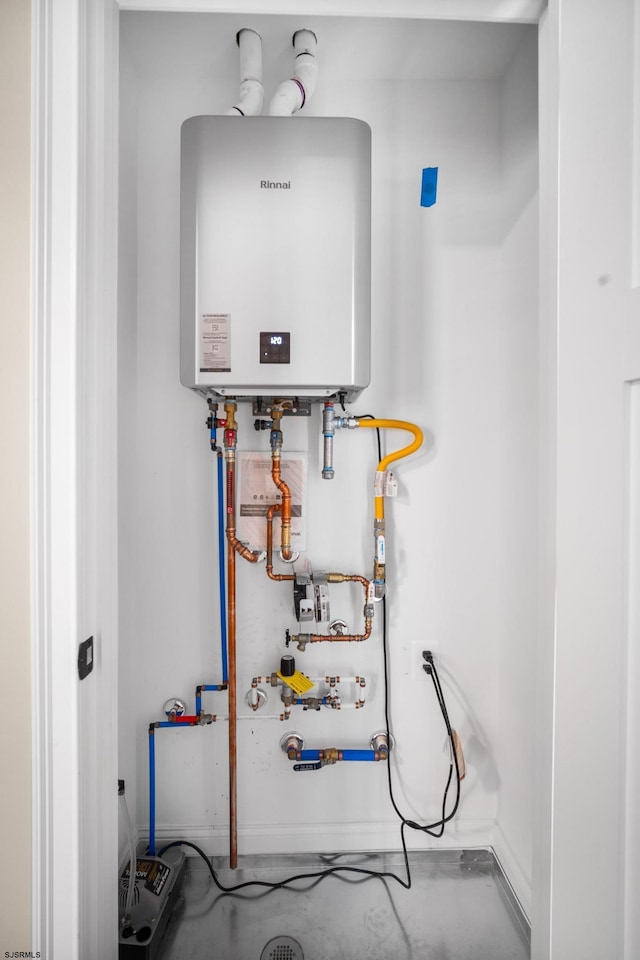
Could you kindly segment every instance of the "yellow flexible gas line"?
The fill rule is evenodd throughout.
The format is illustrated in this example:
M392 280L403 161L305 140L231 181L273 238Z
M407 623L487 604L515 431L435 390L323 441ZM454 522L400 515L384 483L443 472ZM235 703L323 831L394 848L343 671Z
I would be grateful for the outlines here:
M386 456L378 463L377 474L384 474L389 464L395 461L408 456L420 448L423 441L423 433L418 426L408 421L389 419L358 419L358 427L388 428L404 430L413 434L414 438L413 442L405 447ZM375 519L384 519L384 496L376 495L374 501Z

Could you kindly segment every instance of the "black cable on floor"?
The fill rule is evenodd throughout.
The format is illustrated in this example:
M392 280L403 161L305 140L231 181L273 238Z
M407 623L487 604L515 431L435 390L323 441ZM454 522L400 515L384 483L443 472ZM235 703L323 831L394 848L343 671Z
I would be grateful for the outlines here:
M273 882L253 880L227 887L220 882L208 856L196 845L188 841L178 840L168 844L160 850L158 856L161 857L168 849L178 846L188 846L195 850L207 864L213 880L218 889L225 893L233 893L249 887L261 887L271 891L283 888L300 880L312 880L319 881L330 875L343 873L356 874L365 878L387 878L395 880L408 890L410 886L410 881L405 881L392 872L370 870L351 866L338 866L314 872L295 875L278 882ZM404 848L406 870L409 874L408 854ZM307 888L297 892L305 892Z

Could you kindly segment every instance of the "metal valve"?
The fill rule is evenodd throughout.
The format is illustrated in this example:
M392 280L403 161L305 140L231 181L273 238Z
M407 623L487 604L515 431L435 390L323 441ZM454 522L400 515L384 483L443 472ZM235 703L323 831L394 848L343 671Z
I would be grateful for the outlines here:
M378 731L371 735L370 740L370 748L380 753L384 753L388 754L390 750L395 746L392 735L387 735L387 731Z
M163 712L169 717L178 717L186 714L186 705L183 700L176 698L171 698L166 701L163 708Z
M294 731L284 734L280 741L281 750L285 753L292 759L304 748L304 740L302 736Z
M302 652L306 650L306 645L310 642L311 634L303 633L296 635L292 635L288 629L285 630L285 644L288 648L292 641L297 644L297 649Z

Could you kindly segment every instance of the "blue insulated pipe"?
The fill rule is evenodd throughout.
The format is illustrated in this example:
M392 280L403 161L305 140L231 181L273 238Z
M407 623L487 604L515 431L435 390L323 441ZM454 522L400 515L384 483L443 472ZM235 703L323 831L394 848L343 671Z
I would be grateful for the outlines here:
M149 854L155 857L155 808L156 804L155 795L155 725L150 723L149 730Z
M224 684L228 682L227 641L227 628L225 570L225 538L224 491L225 487L223 476L223 457L222 450L217 450L217 457L218 519L218 557L219 579L220 613L221 646L222 658L222 676Z
M189 727L198 725L197 721L194 718L190 717L186 719L171 721L161 721L154 724L155 728L168 728L177 729L183 727Z
M340 751L342 761L375 761L382 758L381 753L373 750L344 749ZM299 751L295 758L304 761L320 761L325 751L319 750L308 749Z
M195 713L196 717L200 715L202 708L202 699L201 697L202 691L223 691L228 688L228 684L226 680L223 684L209 684L199 685L196 689L195 704L196 702ZM169 724L174 726L176 724Z

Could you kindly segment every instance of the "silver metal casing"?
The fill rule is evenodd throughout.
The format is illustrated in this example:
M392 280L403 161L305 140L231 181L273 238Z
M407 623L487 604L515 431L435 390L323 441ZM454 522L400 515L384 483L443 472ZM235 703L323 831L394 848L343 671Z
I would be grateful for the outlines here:
M346 118L200 116L187 119L182 126L181 203L181 383L202 392L234 397L275 396L326 397L343 392L352 400L370 381L370 259L371 131L363 121Z

